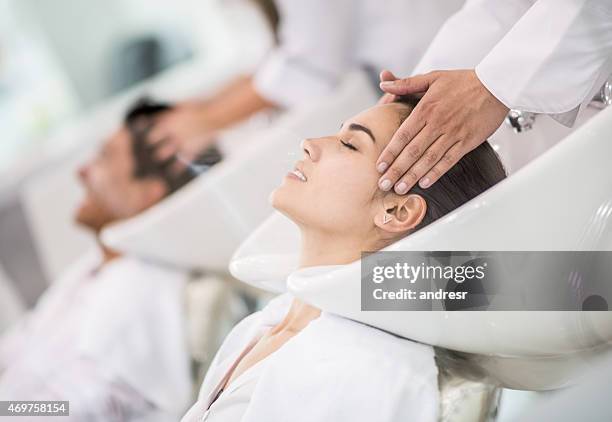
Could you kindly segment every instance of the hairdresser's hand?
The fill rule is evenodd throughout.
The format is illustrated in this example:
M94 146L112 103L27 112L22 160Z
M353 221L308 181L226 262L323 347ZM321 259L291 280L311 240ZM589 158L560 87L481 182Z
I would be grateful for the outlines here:
M205 104L200 102L187 102L178 105L170 111L164 114L156 121L153 129L148 137L149 142L157 147L155 156L159 161L164 161L176 155L188 162L194 160L206 147L211 146L217 133L207 122Z
M437 71L400 80L380 82L381 89L389 95L423 94L422 98L411 114L399 128L377 161L377 170L383 174L379 181L379 187L384 190L389 190L393 187L398 194L404 194L418 182L422 188L428 188L444 174L466 154L486 140L502 123L509 109L489 92L481 82L473 70L454 70L450 71Z
M399 79L391 72L387 70L383 70L379 76L381 82L391 82ZM378 101L378 105L386 104L391 103L396 100L396 95L391 94L386 92Z

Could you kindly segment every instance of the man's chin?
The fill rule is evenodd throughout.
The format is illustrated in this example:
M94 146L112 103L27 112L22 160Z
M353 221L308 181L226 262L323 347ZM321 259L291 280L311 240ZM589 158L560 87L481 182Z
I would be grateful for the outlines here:
M73 222L74 220L75 224L88 230L98 233L102 229L105 224L105 219L98 215L95 211L88 203L83 203L78 206L74 213Z
M78 226L84 229L91 231L97 231L95 225L94 227L93 221L89 219L85 216L80 214L77 212L74 217L74 223Z

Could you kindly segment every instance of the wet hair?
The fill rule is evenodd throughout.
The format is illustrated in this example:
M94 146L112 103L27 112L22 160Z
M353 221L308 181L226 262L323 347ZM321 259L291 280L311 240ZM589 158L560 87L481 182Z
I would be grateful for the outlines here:
M427 205L426 213L422 221L414 230L417 230L426 226L464 204L506 178L506 172L503 165L498 156L489 143L486 141L465 155L448 171L427 189L423 189L417 184L407 193L412 194L417 194L423 197ZM406 105L406 112L400 111L400 125L406 120L420 99L414 96L403 96L398 98L393 102Z
M125 124L130 134L133 155L135 163L134 177L138 179L151 177L161 179L167 187L167 195L176 191L199 175L189 166L182 170L176 172L176 156L163 161L156 159L155 154L157 147L148 143L148 136L155 124L155 119L164 113L172 110L173 106L169 104L155 102L147 98L138 100L128 111L125 118ZM221 155L215 147L211 147L202 152L192 163L196 167L207 168L221 161Z

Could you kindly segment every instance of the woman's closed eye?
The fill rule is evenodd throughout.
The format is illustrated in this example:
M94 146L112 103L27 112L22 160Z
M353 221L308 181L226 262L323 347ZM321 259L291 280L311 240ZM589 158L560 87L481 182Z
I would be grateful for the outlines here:
M346 142L340 139L340 143L345 147L354 151L358 151L358 150L354 145L349 142Z

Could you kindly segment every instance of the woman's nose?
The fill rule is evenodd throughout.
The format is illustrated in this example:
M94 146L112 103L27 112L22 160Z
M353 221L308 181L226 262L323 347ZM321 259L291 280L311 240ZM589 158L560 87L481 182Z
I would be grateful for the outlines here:
M315 162L319 160L320 156L320 146L316 143L314 139L305 139L302 143L302 148L305 154L311 161Z

